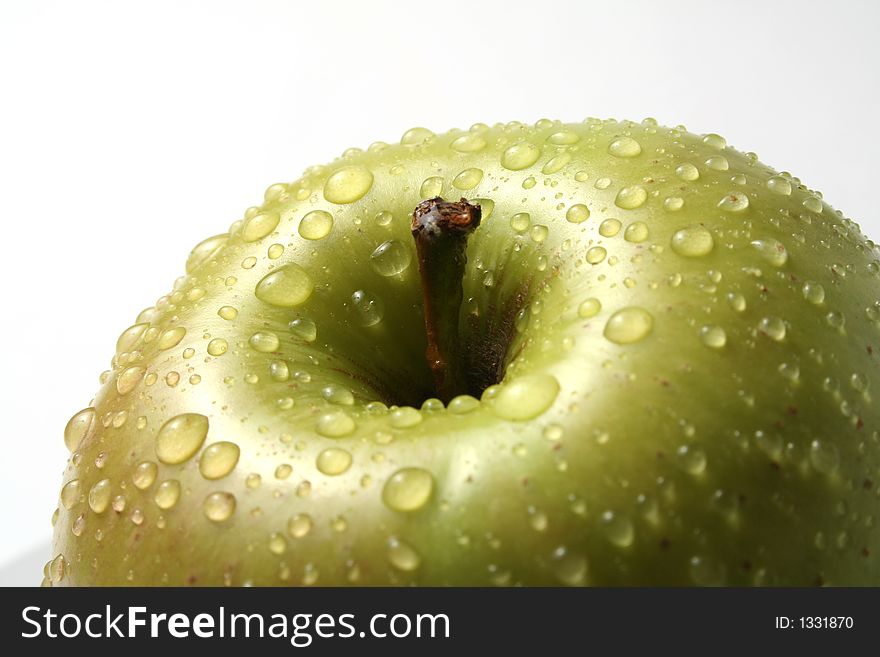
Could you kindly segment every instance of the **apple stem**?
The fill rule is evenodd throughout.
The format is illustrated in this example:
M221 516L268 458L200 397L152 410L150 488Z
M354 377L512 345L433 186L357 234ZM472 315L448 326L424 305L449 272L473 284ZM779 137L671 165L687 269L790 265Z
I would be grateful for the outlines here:
M481 208L463 198L458 202L452 202L436 197L422 202L413 211L411 227L416 246L422 286L427 343L426 358L434 377L437 396L445 403L458 395L468 393L469 388L459 342L459 317L463 296L462 280L466 262L466 248L468 236L480 225Z

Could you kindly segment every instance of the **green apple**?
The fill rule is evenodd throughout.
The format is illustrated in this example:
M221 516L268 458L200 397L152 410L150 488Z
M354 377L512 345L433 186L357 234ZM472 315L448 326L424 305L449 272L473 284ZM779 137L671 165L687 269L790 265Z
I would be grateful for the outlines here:
M878 249L855 225L798 180L726 145L724 138L642 123L589 120L579 123L479 125L438 135L416 127L396 145L377 143L310 170L291 184L276 184L228 230L196 245L174 287L123 331L94 401L71 418L63 435L71 452L54 521L54 549L43 583L57 585L745 585L880 584L880 430L876 405L880 318ZM471 233L417 244L412 236L418 204L438 196L474 213Z

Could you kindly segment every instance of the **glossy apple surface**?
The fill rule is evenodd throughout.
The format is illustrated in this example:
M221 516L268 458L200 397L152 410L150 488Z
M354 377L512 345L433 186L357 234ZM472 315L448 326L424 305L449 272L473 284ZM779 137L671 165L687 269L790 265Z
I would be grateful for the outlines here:
M191 252L184 277L122 333L95 399L68 424L64 437L72 453L63 481L45 584L220 585L361 585L880 584L877 380L880 317L877 249L852 222L789 174L779 173L713 135L699 136L655 124L588 120L580 124L482 125L438 135L421 128L408 131L399 144L350 151L329 165L310 168L294 183L269 186L263 204ZM468 243L460 319L461 357L473 389L445 404L437 399L426 362L422 294L409 220L418 202L436 196L481 204L483 221Z

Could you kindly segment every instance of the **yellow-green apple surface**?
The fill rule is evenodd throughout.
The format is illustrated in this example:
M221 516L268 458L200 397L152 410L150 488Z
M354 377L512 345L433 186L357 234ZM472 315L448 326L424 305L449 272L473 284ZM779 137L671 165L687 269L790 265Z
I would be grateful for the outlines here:
M442 134L413 128L395 145L376 143L267 189L264 201L223 232L196 245L174 287L123 331L95 399L72 417L63 434L70 453L54 523L54 545L45 585L839 585L880 584L880 446L877 405L880 323L878 250L857 226L794 177L728 146L723 138L641 123L592 120L570 125L544 119L536 124L479 125Z

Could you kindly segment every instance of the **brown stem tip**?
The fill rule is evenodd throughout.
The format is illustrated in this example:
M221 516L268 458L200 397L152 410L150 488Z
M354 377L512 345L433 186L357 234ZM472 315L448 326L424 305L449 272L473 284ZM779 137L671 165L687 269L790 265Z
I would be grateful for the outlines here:
M416 245L422 286L427 343L426 358L434 377L436 393L445 403L457 395L469 392L469 387L459 343L458 328L460 308L462 301L462 279L465 267L467 238L481 223L481 207L462 198L459 202L450 202L437 197L422 202L414 209L411 228Z

